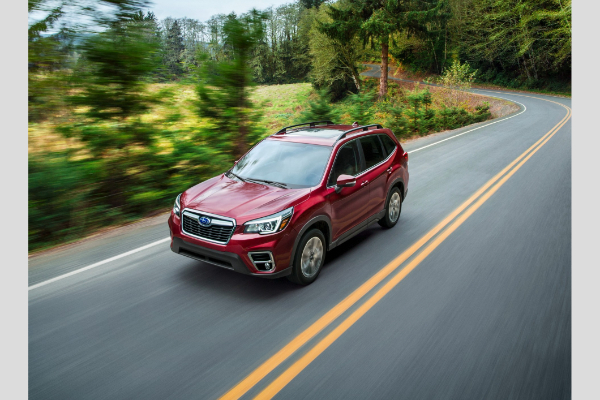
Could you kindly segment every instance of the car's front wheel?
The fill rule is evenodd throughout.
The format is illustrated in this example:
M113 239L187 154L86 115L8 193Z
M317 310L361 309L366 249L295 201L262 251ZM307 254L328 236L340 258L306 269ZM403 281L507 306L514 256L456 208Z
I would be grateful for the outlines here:
M401 211L402 203L402 196L400 190L395 186L390 192L386 204L386 211L385 215L382 219L378 221L379 225L385 228L391 228L396 225L399 219Z
M311 229L303 235L297 247L291 275L287 276L289 280L295 283L303 285L307 285L315 281L324 263L326 250L326 242L323 233L318 229Z

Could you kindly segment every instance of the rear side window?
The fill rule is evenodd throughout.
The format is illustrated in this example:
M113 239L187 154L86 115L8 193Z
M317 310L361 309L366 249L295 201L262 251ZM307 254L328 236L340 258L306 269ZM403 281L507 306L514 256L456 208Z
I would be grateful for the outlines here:
M354 176L358 174L359 170L359 159L356 139L355 140L344 145L338 152L329 177L328 186L332 186L336 184L338 177L343 174Z
M379 135L385 149L386 157L390 155L394 150L396 147L396 145L392 139L387 135Z
M384 160L388 156L384 154L381 143L377 135L370 135L359 139L361 144L364 156L365 164L365 169L368 169Z

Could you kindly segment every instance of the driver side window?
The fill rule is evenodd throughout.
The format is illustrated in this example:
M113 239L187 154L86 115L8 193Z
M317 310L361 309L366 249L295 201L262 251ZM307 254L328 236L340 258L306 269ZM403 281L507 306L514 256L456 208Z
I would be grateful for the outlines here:
M354 176L358 174L359 170L359 159L356 139L355 140L346 144L341 148L339 150L329 176L328 186L334 186L336 183L339 176L343 174Z

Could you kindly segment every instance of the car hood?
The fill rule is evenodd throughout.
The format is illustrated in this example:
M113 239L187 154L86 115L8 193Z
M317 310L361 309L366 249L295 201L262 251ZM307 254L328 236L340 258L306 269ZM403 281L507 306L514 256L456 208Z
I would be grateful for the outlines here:
M209 213L235 218L238 226L249 220L273 214L291 206L299 204L310 197L311 188L293 189L286 189L250 182L244 182L227 178L224 174L199 184L189 189L182 194L181 199L182 208L188 208Z

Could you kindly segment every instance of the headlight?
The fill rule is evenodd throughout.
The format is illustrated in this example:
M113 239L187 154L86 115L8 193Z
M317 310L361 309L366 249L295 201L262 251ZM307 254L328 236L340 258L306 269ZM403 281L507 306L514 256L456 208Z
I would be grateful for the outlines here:
M278 213L258 219L246 222L245 225L244 233L250 233L269 234L278 232L284 229L289 223L293 214L293 206Z
M179 218L180 216L180 208L181 208L180 204L180 200L181 194L179 194L176 198L175 203L173 207L173 211Z

